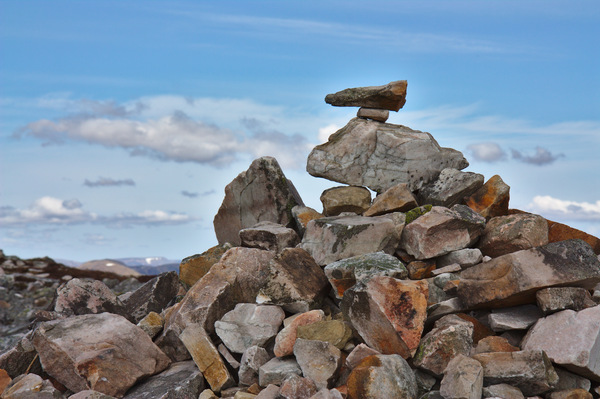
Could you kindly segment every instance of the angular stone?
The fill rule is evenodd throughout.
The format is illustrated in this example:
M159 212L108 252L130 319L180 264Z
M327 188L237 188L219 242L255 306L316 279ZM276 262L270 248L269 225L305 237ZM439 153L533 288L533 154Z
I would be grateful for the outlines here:
M337 298L341 299L345 290L351 287L357 282L365 282L374 275L387 276L402 279L407 277L407 271L405 267L399 259L391 255L386 254L382 252L375 252L344 259L328 264L324 269L326 275L334 289Z
M418 367L429 372L439 378L451 360L458 355L462 355L469 356L473 342L473 324L454 315L449 315L443 317L436 322L433 329L422 338L418 349L413 358L413 364Z
M30 398L49 399L59 399L64 397L58 390L53 387L52 383L48 380L43 380L39 375L29 373L31 374L22 375L14 379L3 392L0 392L3 399L26 399Z
M436 259L436 264L438 268L446 266L453 264L459 264L462 269L466 269L482 262L483 256L481 252L478 248L466 248L464 249L458 250L451 252Z
M300 237L301 237L305 234L307 224L312 220L317 219L324 217L325 216L312 208L305 206L296 205L292 209L292 214L294 218Z
M247 392L239 391L233 396L233 399L255 399L256 397L256 395Z
M365 186L376 192L382 192L399 183L407 183L411 191L419 190L424 184L437 178L442 169L449 167L463 170L469 164L458 150L440 147L431 134L414 130L404 126L384 123L358 118L354 118L344 127L329 137L329 141L314 148L309 155L307 163L307 170L310 175L350 185Z
M351 399L368 398L382 398L413 399L417 397L417 386L414 373L406 361L400 355L373 355L365 358L354 368L348 378L347 386L348 390L348 396Z
M296 231L292 229L279 224L268 221L263 221L252 227L243 229L239 233L242 246L253 248L257 248L272 251L279 252L285 248L294 247L301 241Z
M478 245L484 255L494 258L503 255L521 250L532 248L544 245L548 243L548 230L546 220L538 215L524 213L511 215L495 217L489 220L482 235L481 239Z
M590 292L584 288L576 287L554 287L540 290L536 292L536 301L540 309L544 314L548 314L563 310L570 309L575 311L579 311L597 305L590 294Z
M312 396L317 393L317 388L315 384L311 379L302 377L297 375L290 375L283 381L279 390L278 398L285 399L295 399L308 398Z
M389 110L374 108L360 107L357 113L357 117L367 119L371 119L380 122L386 122L389 117Z
M520 350L519 348L514 346L509 343L507 339L499 336L490 336L480 339L475 349L476 354L482 353L495 352L515 352Z
M332 344L328 342L298 338L295 343L294 348L294 354L304 376L309 378L313 381L318 389L331 388L337 377L342 363L341 351Z
M334 106L355 106L382 109L396 111L403 107L406 101L407 80L400 80L394 81L382 86L373 86L353 88L349 88L332 94L328 94L325 98L325 102Z
M110 289L103 282L96 280L91 281L74 278L69 281L57 289L57 298L54 310L62 315L66 316L92 314L108 312L127 317L127 312L124 305Z
M467 308L472 308L484 306L499 307L506 307L535 302L535 292L540 289L561 285L579 286L584 288L591 289L600 281L600 262L588 244L580 240L569 240L561 242L553 243L537 248L520 251L502 256L468 269L461 272L461 283L458 289L458 296Z
M517 388L507 384L494 384L496 385L491 385L483 389L483 397L488 398L493 398L516 399L525 399L525 397L521 391Z
M282 329L277 335L275 339L274 354L278 357L287 356L293 354L293 347L297 337L297 331L298 327L310 324L319 321L324 320L325 316L323 310L317 309L319 310L312 310L299 315L287 326Z
M548 234L549 242L555 242L562 241L570 239L580 239L584 241L590 245L596 254L600 254L600 239L596 237L584 232L563 224L556 222L548 220Z
M279 386L272 384L270 384L265 388L257 395L256 399L278 399L279 391Z
M410 279L414 280L418 280L427 278L432 277L432 272L436 267L436 262L431 260L427 260L423 261L412 261L406 266L408 271L408 275Z
M488 220L497 216L503 216L508 214L508 207L510 196L510 187L506 184L504 182L499 175L495 175L488 180L485 184L469 197L464 200L465 204Z
M462 270L460 265L455 263L450 265L439 268L436 269L431 272L432 277L437 277L441 275L446 275L454 273L459 272ZM445 283L448 283L454 280L450 280ZM445 286L441 288L445 290L446 285Z
M204 388L204 380L203 376L193 361L182 362L174 363L167 369L161 373L151 377L127 392L127 394L123 399L180 399L197 398L200 393Z
M472 357L480 362L484 370L484 385L488 385L504 383L514 386L520 389L524 395L530 396L542 394L553 388L558 383L558 376L554 370L550 361L544 352L537 350L533 351L529 350L514 352L493 352L477 354Z
M450 168L445 168L440 173L437 179L429 183L420 189L418 195L419 203L437 206L451 207L457 204L462 204L463 198L472 194L483 186L484 179L483 175L471 172L462 172L456 169Z
M529 331L522 343L523 350L543 350L554 363L562 366L584 377L600 382L600 305L577 312L570 310L565 310L548 316L538 321Z
M151 312L138 322L137 326L141 328L145 332L152 338L156 337L157 334L163 329L164 323L164 318L159 314L155 312Z
M314 340L327 342L333 345L338 349L343 349L352 337L352 329L347 323L341 320L322 320L306 325L297 327L297 339L301 338L307 340Z
M554 389L557 391L561 390L574 389L580 388L586 390L584 391L589 391L591 387L591 382L590 380L568 371L562 368L554 366L555 370L559 377L559 381L556 385Z
M212 266L219 261L225 252L231 248L230 244L226 243L226 244L219 245L212 247L203 253L184 258L181 262L179 268L179 275L180 281L190 287L192 286L209 271Z
M567 390L555 391L548 394L546 399L592 399L593 395L589 392L583 389L569 389Z
M212 342L210 338L202 327L198 325L191 324L184 329L180 336L181 340L191 355L195 363L214 392L219 392L224 389L234 385L234 381L222 359L217 349Z
M418 206L418 204L415 197L408 187L408 184L404 183L400 183L391 187L379 195L375 197L370 208L364 212L364 216L375 216L393 212L406 212Z
M233 310L225 314L219 321L215 322L215 332L223 342L228 349L235 353L244 353L250 346L263 346L272 338L276 335L285 317L284 311L279 306L259 305L251 303L238 303Z
M242 356L238 373L239 381L240 384L249 386L259 382L259 368L271 359L266 349L256 346L252 346L245 351Z
M253 226L262 221L269 221L293 228L294 220L290 210L296 205L304 205L291 181L286 178L275 158L269 157L262 157L253 161L248 170L241 173L229 184L225 188L225 197L214 220L215 233L220 244L228 242L235 246L240 245L239 231Z
M231 353L225 345L221 343L217 347L218 352L219 352L228 365L235 370L239 369L240 364L236 359Z
M103 313L68 317L69 318L42 323L34 333L33 342L45 372L74 392L91 389L110 395L120 397L139 380L162 371L170 364L169 359L151 340L145 332L121 316L108 313Z
M17 376L31 372L38 374L42 372L40 362L36 362L37 354L32 341L33 333L29 332L13 347L0 355L0 369L4 369L11 378L16 378ZM30 364L33 367L28 371Z
M366 343L383 354L398 354L405 358L410 357L417 349L426 317L428 286L427 281L417 281L401 280L383 276L375 276L363 284L358 284L346 291L341 306L342 311Z
M496 332L500 332L510 330L523 330L528 328L537 322L544 315L536 305L522 305L516 307L493 310L488 316L488 322L492 330Z
M213 391L209 389L204 389L206 390L202 391L198 399L218 399L218 398Z
M475 243L484 229L485 219L464 205L456 205L451 209L435 206L428 212L405 226L400 245L406 252L418 259L426 259L444 255L453 251L462 249Z
M440 394L446 399L480 399L482 394L483 382L483 368L479 362L466 356L459 354L450 361L444 371L444 376L441 382L440 389Z
M371 205L371 194L369 190L363 187L353 186L343 186L326 189L321 195L320 199L323 205L323 213L327 216L336 216L344 212L352 212L360 215L368 209Z
M159 313L174 299L178 292L179 288L179 277L175 271L160 274L160 275L150 280L132 293L124 302L126 309L136 324L149 313L153 311Z
M363 343L357 345L347 357L345 362L346 366L350 369L354 369L363 359L369 356L374 355L381 354L381 353L369 347Z
M263 364L259 369L259 386L265 387L270 384L279 385L290 375L294 374L299 376L303 375L300 367L294 358L280 358L276 357Z
M385 216L374 217L352 216L339 216L317 219L308 223L306 232L299 247L308 251L319 265L326 265L335 261L359 255L381 251L391 254L395 251L400 239L396 223L392 219Z

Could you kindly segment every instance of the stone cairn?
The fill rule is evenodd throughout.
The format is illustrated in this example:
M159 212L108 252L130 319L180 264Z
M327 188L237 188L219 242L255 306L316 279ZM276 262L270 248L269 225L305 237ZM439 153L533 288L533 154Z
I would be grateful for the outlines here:
M405 104L407 81L396 81L384 86L347 89L325 97L333 106L359 106L358 115L311 152L306 168L310 174L344 184L322 192L323 213L306 206L273 157L258 158L225 188L225 198L213 222L219 245L181 261L179 277L173 272L157 276L136 289L119 295L97 279L63 277L53 300L46 306L29 313L30 327L0 355L0 389L3 398L260 398L550 398L591 398L600 395L600 239L533 214L509 209L509 187L496 175L485 182L481 174L460 171L469 165L459 150L440 147L431 134L386 122L390 110L397 111ZM14 269L22 260L1 256L0 307L10 307L18 281L23 292L34 291L47 276Z

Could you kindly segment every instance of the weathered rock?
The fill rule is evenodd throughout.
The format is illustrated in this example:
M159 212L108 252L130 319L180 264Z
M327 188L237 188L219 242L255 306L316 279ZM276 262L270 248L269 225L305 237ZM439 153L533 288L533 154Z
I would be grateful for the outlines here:
M560 367L555 366L555 371L559 377L559 381L553 389L557 391L561 390L574 389L580 388L586 390L584 391L589 391L591 387L591 382L590 380L576 374L570 372Z
M491 218L498 216L503 216L508 214L508 207L510 196L510 187L503 181L499 175L495 175L489 179L486 183L473 194L464 200L465 204L488 220Z
M285 316L284 312L279 306L262 305L258 305L251 303L241 303L236 305L234 309L225 314L219 321L215 322L215 331L228 349L235 353L243 353L252 346L263 346L272 338L276 335Z
M496 307L505 307L535 302L535 292L540 289L561 285L579 286L584 288L591 289L600 281L600 262L588 244L580 240L569 240L561 242L553 243L537 248L520 251L502 256L470 268L461 272L461 283L458 289L458 296L465 305L470 308L485 306Z
M160 275L147 282L131 294L124 302L126 310L131 316L136 324L149 313L153 311L159 313L174 299L178 292L179 288L179 278L176 272L172 271Z
M299 365L294 358L280 358L276 357L263 364L259 369L259 386L265 387L270 384L279 385L289 376L293 374L301 376L302 372Z
M393 212L406 212L418 206L418 204L415 197L408 187L408 184L404 183L400 183L391 187L376 197L373 201L371 207L364 212L364 216L375 216Z
M584 377L600 382L600 305L577 312L570 310L565 310L548 316L538 321L529 331L522 343L523 350L543 350L554 363L562 366Z
M441 317L465 311L467 309L464 305L460 300L461 299L455 297L431 304L431 295L428 300L428 304L432 305L428 309L428 314L427 323L433 322L441 318ZM434 291L434 285L430 285L430 291Z
M238 374L240 384L249 386L259 381L259 368L271 359L266 349L256 346L252 346L243 353L240 363Z
M484 385L488 385L504 383L517 387L527 396L539 395L552 389L558 382L558 376L554 370L550 361L544 352L539 350L527 350L515 352L493 352L477 354L472 357L480 362L484 370Z
M107 312L121 315L126 317L127 313L123 304L111 290L103 282L96 280L91 281L75 278L58 288L56 302L54 310L62 315L66 316L92 314Z
M495 217L489 220L482 235L479 246L483 254L493 258L503 255L521 250L532 248L544 245L548 243L548 230L546 220L538 215L524 213L519 214Z
M262 249L272 251L279 252L285 248L294 247L301 241L296 231L292 229L279 224L268 221L263 221L251 227L240 230L240 235L241 245L246 247Z
M351 287L357 282L365 282L374 275L387 276L402 279L406 278L408 273L406 268L398 258L381 252L375 252L344 259L328 264L324 269L326 275L335 291L336 297L341 299L345 290Z
M42 372L39 362L35 362L37 355L35 348L32 342L32 333L31 331L19 340L15 346L8 350L0 354L0 369L5 370L8 375L13 379L20 375L28 373L29 364L33 366L29 372L40 373Z
M205 331L200 325L190 324L183 331L179 337L191 355L195 363L214 392L219 392L224 389L234 385L234 381L222 359L217 349Z
M321 309L305 312L299 315L287 326L282 329L277 335L275 339L274 354L278 357L288 356L293 354L293 347L297 337L297 331L298 327L310 324L319 321L324 320L325 316Z
M167 369L161 373L151 377L127 392L127 394L123 399L180 399L197 398L200 393L204 388L204 378L193 361L186 361L184 362L174 363Z
M247 392L241 391L237 391L233 397L233 399L255 399L256 397L256 395Z
M434 269L431 273L432 277L438 277L441 275L447 275L459 272L462 270L460 265L456 263L454 264L448 265L443 267ZM441 288L445 291L446 291L446 284ZM455 280L450 280L445 283L450 283L448 282L453 281Z
M408 253L418 259L426 259L444 255L453 251L459 250L475 243L485 227L485 219L464 205L456 205L451 209L435 206L428 212L405 226L400 245Z
M371 194L369 190L363 187L353 186L343 186L326 189L321 195L320 199L323 205L323 213L327 216L336 216L344 212L352 212L360 215L366 211L371 205Z
M257 395L256 399L278 399L279 390L279 386L272 384L270 384L265 388Z
M414 374L407 362L401 356L395 355L373 355L365 358L354 368L349 377L347 383L349 399L372 398L382 398L413 399L417 397L417 386Z
M407 212L406 213L405 220L405 224L407 225L415 220L421 216L427 213L431 210L433 206L429 204L426 204L412 209Z
M248 170L239 174L225 189L225 197L214 220L215 233L220 244L228 242L234 245L240 245L239 231L253 226L262 221L269 221L293 228L295 223L290 210L297 205L304 205L292 182L286 178L275 158L269 157L262 157L253 161Z
M354 369L363 359L369 356L373 355L382 354L377 351L362 343L357 345L347 357L345 362L346 366L350 369Z
M184 258L181 262L179 268L179 275L180 281L188 286L192 286L209 271L212 266L219 261L225 252L231 248L230 244L226 243L226 244L219 245L212 247L203 253Z
M418 347L426 316L428 285L426 281L417 281L401 280L383 276L375 276L363 284L358 284L345 292L341 307L344 314L367 344L383 354L398 354L405 358L411 357Z
M341 320L323 320L302 326L298 326L297 331L297 339L313 340L327 342L333 345L338 349L343 349L352 336L352 329L347 323Z
M39 375L29 373L31 374L22 375L14 379L3 392L0 392L3 399L26 399L30 398L49 399L60 399L64 397L58 390L54 388L51 382L47 380L43 380Z
M563 224L556 222L548 220L548 234L549 242L555 242L562 241L570 239L580 239L584 241L590 245L596 254L600 254L600 239L596 237L584 232Z
M103 313L68 317L70 318L42 323L34 333L33 342L40 357L41 364L46 372L74 392L90 389L121 398L124 393L140 379L157 373L165 369L170 363L168 358L151 340L145 332L121 316L108 313Z
M409 263L406 267L408 271L408 275L410 279L417 280L423 279L427 278L432 277L432 272L436 267L436 262L432 260L425 260L423 261L413 261Z
M540 290L536 292L536 300L539 308L544 314L548 314L563 310L570 309L575 311L579 311L597 305L590 294L590 292L584 288L576 287L554 287Z
M482 394L483 380L483 368L479 362L466 356L459 354L450 361L444 371L444 376L441 382L440 389L440 394L446 399L480 399Z
M304 235L307 225L311 220L318 219L325 216L312 208L304 206L297 205L292 208L292 214L294 218L300 237Z
M464 197L471 195L483 186L484 179L483 175L471 172L462 172L456 169L450 168L445 168L440 173L437 179L429 183L420 189L418 195L419 203L446 207L450 208L454 205L462 203Z
M373 86L353 88L349 88L335 93L329 94L325 97L325 102L334 106L353 106L382 109L396 111L403 107L406 101L407 80L400 80L394 81L382 86Z
M506 338L498 336L490 336L480 339L475 349L476 354L482 353L495 352L515 352L520 350L519 348L514 346L510 344Z
M418 367L431 373L439 378L451 360L458 355L462 355L469 356L473 342L473 324L454 315L449 315L443 317L436 322L433 329L422 338L417 351L413 358L413 364Z
M285 399L300 399L309 398L315 394L316 394L318 389L315 384L311 379L292 374L283 381L279 390L278 398Z
M546 399L592 399L593 395L589 392L583 389L569 389L567 390L555 391L548 394Z
M460 169L467 167L468 163L460 152L453 149L440 147L431 134L414 130L401 125L388 124L359 118L354 118L344 127L329 137L329 141L314 148L308 157L307 170L311 175L350 185L365 186L376 192L382 192L399 183L407 183L411 191L417 190L437 177L442 169L449 167Z
M138 322L137 326L141 328L145 332L153 339L163 328L164 324L164 318L159 314L155 312L151 311L143 319Z
M386 122L389 117L389 110L384 109L372 108L360 107L357 113L357 117L367 119L371 119L380 122Z
M322 389L317 392L317 393L310 397L310 399L342 399L344 398L340 392L336 389Z
M295 343L294 348L294 354L304 376L309 378L313 381L318 389L331 388L337 377L342 363L341 351L329 342L314 340L298 338Z
M338 216L318 219L309 222L302 241L299 247L308 251L319 265L326 265L335 261L359 255L382 251L389 254L394 253L400 239L396 223L392 219L385 216L372 217L354 216Z
M517 388L507 384L494 384L496 385L491 385L483 389L483 397L488 398L493 398L516 399L525 399L525 397L521 391Z
M222 358L226 361L229 366L235 370L239 369L240 364L237 360L223 343L222 343L217 346L217 351L221 354Z
M523 330L529 328L544 315L536 305L522 305L516 307L493 310L488 316L488 322L492 330L496 332L500 332L510 330Z
M483 256L480 250L476 248L467 248L458 250L451 252L436 259L436 264L438 268L454 264L459 264L462 269L466 269L482 262Z
M68 399L114 399L114 397L109 395L106 395L97 391L91 390L85 390L69 396Z

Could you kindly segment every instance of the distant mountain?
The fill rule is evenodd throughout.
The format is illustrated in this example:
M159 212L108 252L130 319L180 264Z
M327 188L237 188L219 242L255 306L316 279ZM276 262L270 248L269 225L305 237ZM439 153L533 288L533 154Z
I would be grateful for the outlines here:
M104 259L100 260L96 260L90 261L84 263L79 266L79 269L104 271L122 275L134 276L138 276L143 274L133 269L128 267L123 263L119 261L112 259Z
M78 267L83 263L79 262L65 259L61 259L55 258L54 261L61 264L71 267L79 268Z
M179 264L181 260L168 259L164 257L130 257L128 258L117 258L114 259L122 263L127 266L149 266L153 267L160 266L168 264Z
M129 268L134 270L144 275L157 275L165 272L174 271L179 273L179 263L171 263L158 266L128 266Z

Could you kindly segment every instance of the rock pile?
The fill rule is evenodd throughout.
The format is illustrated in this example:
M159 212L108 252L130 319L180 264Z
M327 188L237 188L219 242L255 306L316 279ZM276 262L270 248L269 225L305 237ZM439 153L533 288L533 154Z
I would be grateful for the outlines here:
M600 240L570 227L508 208L509 188L498 175L485 182L480 174L460 171L468 164L460 152L440 147L430 134L386 123L382 111L399 110L405 102L406 81L378 87L348 89L325 98L332 105L362 107L358 116L310 153L307 169L311 174L347 184L322 193L323 213L306 207L274 158L258 158L225 189L225 198L214 223L220 245L181 261L179 277L168 272L125 294L117 295L101 282L76 278L48 288L56 291L56 299L34 317L29 329L0 356L0 390L3 398L249 398L525 398L589 398L600 395ZM10 304L14 297L5 297L11 274L4 262L0 271L0 305ZM367 187L379 193L373 201Z

